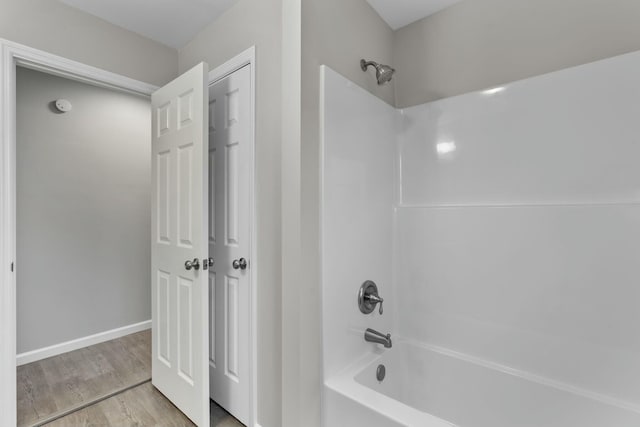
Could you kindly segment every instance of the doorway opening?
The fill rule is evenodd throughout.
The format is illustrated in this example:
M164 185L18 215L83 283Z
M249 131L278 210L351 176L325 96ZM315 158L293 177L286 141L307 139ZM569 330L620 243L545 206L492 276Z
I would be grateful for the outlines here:
M37 261L30 264L30 260L16 259L16 248L16 70L18 66L36 70L101 87L148 97L158 89L153 86L7 41L0 40L3 61L0 69L3 85L0 94L0 105L3 115L0 125L2 137L0 171L0 224L3 236L0 248L0 329L3 339L0 344L0 425L16 425L16 365L17 346L16 333L16 271L30 265L37 267ZM256 421L256 340L256 288L257 264L255 239L254 188L254 132L255 54L252 48L209 73L209 81L215 83L225 79L244 67L249 68L249 105L241 105L234 90L222 96L227 107L226 128L233 122L229 112L241 114L243 108L250 121L247 142L250 146L250 158L238 157L238 140L226 145L223 150L227 155L227 164L237 164L238 175L230 174L227 165L223 179L227 188L240 188L241 179L247 179L249 192L245 224L248 228L246 254L231 260L231 273L225 274L221 265L213 268L215 277L224 276L222 297L226 302L222 309L212 313L206 328L207 332L219 313L224 314L221 323L226 325L222 333L225 337L224 350L227 361L224 367L224 375L233 380L232 375L241 365L244 369L238 372L248 386L244 395L248 402L244 404L243 415L235 415L253 427ZM242 203L227 191L223 197L230 208L216 216L224 217L227 235L230 215ZM239 308L242 289L238 288L243 277L247 278L248 313L246 319ZM232 356L245 348L249 350L244 367L239 360L235 368ZM210 365L213 360L225 360L215 355L207 344L207 353L202 355ZM235 342L230 332L248 331L247 337L236 336ZM25 363L35 357L27 351L20 360ZM218 251L214 249L214 254L203 254L204 258L218 256L224 259L225 255L215 255ZM234 286L233 273L243 273ZM205 398L208 402L213 390L207 390ZM96 343L104 341L105 337L93 337ZM210 425L208 418L197 425ZM158 393L150 384L145 384L151 391ZM144 321L137 328L144 330ZM58 351L49 349L51 356ZM248 172L242 176L242 171L248 168ZM211 295L214 300L217 295L214 291ZM241 348L241 341L246 342L245 347ZM95 269L99 275L99 265ZM103 396L106 403L110 399Z
M149 264L150 142L150 101L147 97L92 85L18 66L16 73L16 251L16 263L17 339L17 426L24 427L45 424L103 397L151 380L150 279L149 268L139 268Z

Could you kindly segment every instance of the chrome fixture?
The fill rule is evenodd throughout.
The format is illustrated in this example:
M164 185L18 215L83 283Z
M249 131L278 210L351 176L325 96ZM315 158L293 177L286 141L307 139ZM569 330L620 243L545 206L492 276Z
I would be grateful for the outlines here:
M244 270L247 268L248 264L246 260L247 259L241 258L239 259L237 259L232 262L232 267L237 270L240 269L240 270Z
M375 67L376 71L376 78L379 86L388 83L392 78L396 70L390 66L377 63L373 61L367 61L363 59L360 62L361 68L363 71L367 71L368 67L371 66Z
M213 267L214 263L214 259L210 257L211 258L207 258L203 259L203 270L207 270L209 267Z
M376 377L379 382L382 382L384 379L386 375L386 368L383 364L379 364L376 371Z
M383 313L383 305L384 299L379 296L378 291L377 285L373 281L367 280L361 286L358 293L358 304L360 311L364 314L370 314L375 308L378 303L380 304L379 309L379 314L382 315Z
M200 266L199 260L198 258L194 258L193 261L187 260L185 263L185 269L187 270L191 270L192 268L196 270L199 270Z
M367 328L364 334L365 341L370 342L381 344L386 348L391 348L392 346L391 334L385 335L381 333L370 328Z

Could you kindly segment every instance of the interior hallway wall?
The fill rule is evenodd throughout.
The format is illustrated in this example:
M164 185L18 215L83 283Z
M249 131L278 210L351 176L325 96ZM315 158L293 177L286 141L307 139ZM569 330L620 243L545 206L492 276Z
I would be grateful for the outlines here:
M640 49L640 27L638 23L640 4L637 0L476 0L461 2L438 13L398 30L394 36L393 63L398 70L396 81L396 106L402 108L498 85L610 57Z
M302 88L301 205L302 271L304 275L299 285L299 291L302 296L298 323L300 327L300 371L304 373L300 387L299 410L304 416L305 427L315 427L320 425L322 379L321 372L321 304L304 302L321 300L320 267L320 121L320 65L326 65L390 104L394 101L394 85L378 86L372 68L365 74L360 67L360 59L366 59L388 64L392 63L393 31L364 0L302 0Z
M0 0L0 37L38 49L42 50L151 84L162 85L176 77L178 66L178 52L174 49L166 46L57 1L47 0Z
M17 338L17 352L21 353L147 320L151 318L150 269L150 104L148 99L97 87L18 67L17 80ZM73 111L63 114L57 113L50 103L60 97L72 101Z
M282 0L240 0L215 21L200 32L195 38L179 51L180 72L184 72L201 61L207 62L212 70L255 44L257 57L256 74L256 201L258 236L258 245L257 249L259 278L258 289L258 416L257 423L264 427L278 427L282 425L281 410L281 347L282 343L281 326L281 180L281 147L282 87L281 83L282 67Z

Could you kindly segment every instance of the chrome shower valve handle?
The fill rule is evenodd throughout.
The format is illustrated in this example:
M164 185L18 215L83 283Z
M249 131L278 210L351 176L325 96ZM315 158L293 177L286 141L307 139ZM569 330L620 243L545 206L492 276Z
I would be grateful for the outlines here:
M376 295L368 295L370 296L365 296L372 304L374 306L379 303L379 314L382 315L383 313L383 305L384 299Z
M361 286L358 293L358 306L360 310L363 314L370 314L375 308L378 303L379 305L379 314L382 315L383 313L383 305L384 299L378 295L378 290L377 286L373 281L367 280Z

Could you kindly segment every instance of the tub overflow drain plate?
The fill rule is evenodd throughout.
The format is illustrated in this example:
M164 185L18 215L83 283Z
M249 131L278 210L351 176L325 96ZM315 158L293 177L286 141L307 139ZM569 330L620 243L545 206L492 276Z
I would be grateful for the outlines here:
M382 382L384 379L386 375L386 369L384 365L380 364L377 368L376 373L376 377L379 382Z

